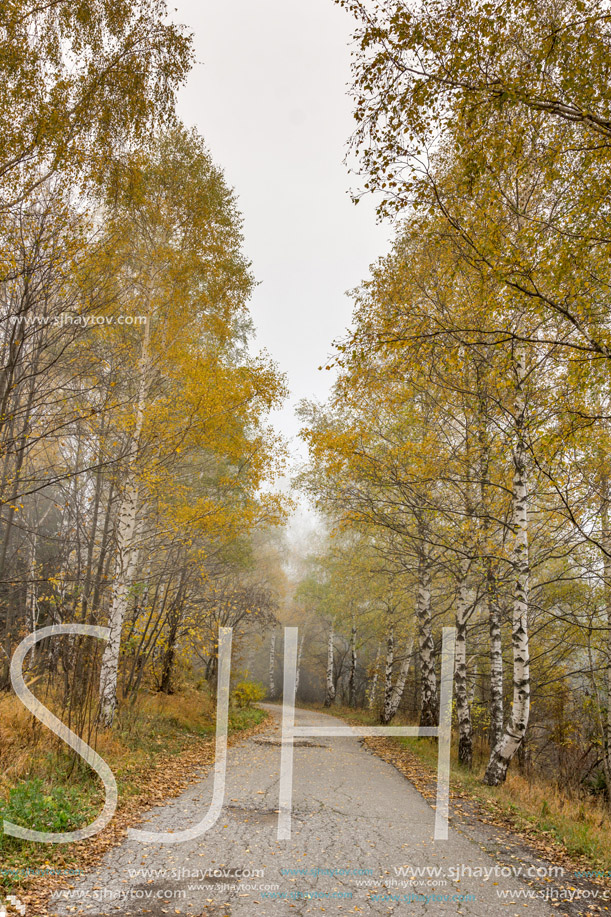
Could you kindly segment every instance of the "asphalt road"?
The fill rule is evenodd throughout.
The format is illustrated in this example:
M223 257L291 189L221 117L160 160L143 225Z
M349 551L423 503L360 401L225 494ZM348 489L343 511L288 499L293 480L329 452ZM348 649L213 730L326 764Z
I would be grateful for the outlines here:
M129 839L109 852L99 867L53 901L50 912L54 917L130 915L208 917L280 917L309 914L426 915L443 914L469 917L558 914L547 901L507 896L527 893L530 886L504 869L465 836L450 828L448 841L433 841L434 811L409 782L392 767L364 748L357 738L323 738L295 740L292 840L276 841L280 751L277 727L229 749L224 809L216 825L200 838L177 845L141 844ZM150 810L139 827L157 831L179 830L198 822L210 803L212 774L199 781L167 805ZM317 713L297 711L296 723L311 725L341 721ZM268 707L278 716L281 708Z

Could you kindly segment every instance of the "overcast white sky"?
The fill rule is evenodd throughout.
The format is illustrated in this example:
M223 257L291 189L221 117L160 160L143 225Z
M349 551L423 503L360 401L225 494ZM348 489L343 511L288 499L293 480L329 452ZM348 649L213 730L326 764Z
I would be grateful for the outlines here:
M342 335L350 321L351 303L344 293L366 277L369 264L386 251L389 229L376 224L373 201L368 199L355 206L349 197L352 178L343 162L346 142L353 129L352 106L345 89L349 80L351 18L330 0L177 0L173 17L194 31L198 61L187 85L181 92L179 108L184 121L198 128L238 196L245 223L245 248L259 284L251 304L259 348L266 348L289 379L292 396L285 409L274 416L274 422L301 456L294 406L302 397L325 398L332 373L317 370L331 351L332 340Z

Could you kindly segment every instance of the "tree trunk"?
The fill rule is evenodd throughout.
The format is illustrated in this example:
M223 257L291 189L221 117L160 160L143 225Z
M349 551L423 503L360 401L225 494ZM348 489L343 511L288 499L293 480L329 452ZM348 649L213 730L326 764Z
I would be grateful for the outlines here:
M394 628L391 628L387 640L387 647L385 669L384 692L384 701L380 719L382 723L388 722L387 718L390 714L393 686L392 677L393 679L394 653Z
M139 394L135 422L135 428L130 447L127 477L124 488L118 519L117 544L114 579L114 585L108 624L110 633L102 658L100 678L100 723L104 726L111 726L114 719L117 703L117 682L122 630L127 608L129 593L137 563L138 549L136 539L139 486L135 467L143 428L145 406L149 384L150 355L149 350L150 321L146 322L140 365Z
M117 553L115 567L113 593L108 625L110 630L109 638L103 654L100 677L100 723L107 727L112 726L117 704L117 682L122 630L128 605L129 593L136 567L138 552L135 542L136 538L138 499L138 486L133 476L129 477L124 493L118 518Z
M2 520L5 526L4 536L0 558L0 579L5 579L8 553L14 524L16 509L15 505L18 501L22 473L26 456L28 452L28 433L34 397L36 376L33 374L31 381L17 452L16 460L11 482L13 491L8 500L8 511L6 520ZM10 679L9 672L12 653L12 645L15 611L12 599L9 598L6 604L4 651L5 660L1 680L1 690L8 690L10 686ZM4 417L0 417L0 423L4 422Z
M460 763L470 768L472 766L473 740L471 713L468 693L467 646L467 629L470 612L470 607L467 583L466 570L463 568L458 586L456 614L455 682L455 698L459 732L459 740L458 755Z
M374 706L379 672L380 646L378 645L374 664L372 680L368 695L368 709L372 710Z
M270 699L274 700L276 696L275 673L275 659L276 637L275 631L271 633L270 644L269 667L268 672L268 692Z
M174 643L169 643L164 653L163 665L160 686L160 692L168 695L173 694L172 677L175 655L175 648Z
M391 684L390 696L387 704L385 696L385 703L382 718L382 723L386 725L391 722L398 710L404 691L413 649L413 640L411 640L407 648L404 658L402 662L397 680L393 688Z
M487 426L487 394L485 378L480 369L478 376L479 407L478 412L478 438L480 458L479 476L480 482L481 552L484 571L483 618L488 621L490 640L490 747L494 748L502 739L504 722L503 683L503 665L500 610L494 594L494 583L490 539L490 515L488 489L490 485L490 444Z
M353 615L351 633L351 655L349 679L349 698L348 702L350 707L354 707L356 704L356 680L357 658L356 642L357 634L356 623Z
M471 708L475 701L476 688L478 680L478 669L476 660L477 656L472 656L470 666L468 663L468 686L467 691L469 704ZM470 668L470 675L469 673Z
M208 683L213 684L216 677L217 669L218 668L216 655L212 655L207 658L206 665L205 678Z
M303 633L299 642L297 655L296 666L295 694L296 698L299 686L302 656L305 636Z
M610 511L611 496L608 477L604 474L601 484L602 495L601 504L601 537L603 552L603 565L605 608L607 630L606 641L606 720L603 726L603 764L606 784L607 802L611 808L611 555L611 534Z
M39 613L38 604L38 570L36 561L37 555L38 528L41 523L36 523L30 539L30 549L29 566L26 596L26 605L29 622L30 633L35 634L37 629ZM37 646L35 643L30 652L30 667L33 668L35 664L37 655Z
M426 551L422 551L419 560L419 576L416 615L418 621L421 686L421 702L420 727L437 726L438 706L437 680L435 670L434 643L432 629L431 598L431 581L430 564Z
M172 610L172 618L169 628L167 641L163 657L162 672L160 684L160 691L168 695L173 693L173 686L172 682L180 617L180 612L177 610Z
M491 583L486 582L490 641L490 740L491 748L495 748L502 739L504 722L503 685L503 659L500 609L492 593ZM490 570L489 575L491 580L492 575Z
M252 635L249 640L249 643L246 660L245 667L246 677L252 677L254 667L255 655L255 650Z
M516 444L514 449L513 524L515 536L512 558L512 563L515 579L514 588L512 634L513 674L513 705L511 717L502 739L492 750L484 780L489 785L498 785L505 780L508 767L524 738L528 724L530 707L530 669L528 623L529 581L528 481L528 473L525 422L526 407L524 385L526 375L525 356L522 347L514 353L517 379L516 404Z
M335 700L336 690L334 680L334 622L331 622L328 638L327 651L326 689L324 704L325 707L330 707Z
M102 472L103 454L103 445L105 437L105 416L103 416L99 436L97 455L98 467L96 473L93 505L91 509L91 521L87 541L87 555L83 586L83 603L84 619L86 619L87 611L91 612L91 594L93 574L93 564L102 494L104 476ZM91 624L95 620L91 615Z

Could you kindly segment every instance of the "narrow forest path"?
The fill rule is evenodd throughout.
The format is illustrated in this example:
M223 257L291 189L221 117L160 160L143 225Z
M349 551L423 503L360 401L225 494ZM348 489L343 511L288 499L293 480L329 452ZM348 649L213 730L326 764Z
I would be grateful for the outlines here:
M463 834L451 829L447 841L433 842L434 811L415 788L390 765L368 751L356 738L318 738L294 749L293 835L291 841L276 841L280 752L278 723L281 708L269 705L276 719L271 729L229 749L225 805L217 825L199 839L174 846L146 845L128 840L108 853L99 867L51 903L50 912L54 917L131 915L209 917L256 917L315 914L457 914L473 917L522 914L537 915L560 913L543 900L502 898L499 893L525 893L530 887L515 878L499 878L494 871L499 865ZM149 811L143 826L152 830L177 830L198 822L211 799L211 774L165 805ZM459 865L487 868L489 878L451 878ZM297 710L298 724L341 722L319 713ZM397 871L406 866L423 869L413 880ZM223 874L204 879L204 870L219 870ZM427 868L438 869L438 875L427 875Z

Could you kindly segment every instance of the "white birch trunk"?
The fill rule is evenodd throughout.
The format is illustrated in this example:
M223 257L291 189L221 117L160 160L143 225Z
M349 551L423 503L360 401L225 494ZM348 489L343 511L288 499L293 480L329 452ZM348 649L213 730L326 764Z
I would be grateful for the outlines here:
M324 707L330 707L335 699L334 668L334 622L331 622L328 638L327 651L326 689L326 693L324 703Z
M470 609L469 596L467 585L466 571L463 566L456 599L456 637L455 660L455 698L459 732L459 744L458 751L459 761L470 768L472 764L472 724L468 690L467 651L467 627Z
M431 599L431 582L430 563L427 555L424 550L419 557L419 577L416 610L419 633L419 653L421 684L421 700L420 727L437 726L438 706L437 680L435 670L434 647L432 628Z
M134 431L131 441L127 474L118 517L117 532L117 551L115 565L112 597L108 624L110 632L102 658L100 678L100 723L107 727L112 725L117 707L117 684L122 630L127 610L129 594L137 564L138 552L137 537L137 517L139 501L139 486L136 465L144 421L145 408L149 385L150 361L149 344L150 324L147 320L141 355L139 389Z
M502 740L504 723L503 694L503 658L500 609L492 594L492 590L490 588L487 599L488 605L490 644L490 708L491 718L490 731L491 747L493 748Z
M379 644L378 646L374 664L372 680L368 695L368 709L372 710L374 706L379 674L379 663L381 651Z
M351 636L351 655L349 681L349 706L352 707L356 705L356 680L357 658L357 651L356 646L357 634L356 623L353 615L352 621Z
M492 750L484 780L489 785L498 785L505 780L509 764L524 740L528 724L530 708L530 669L528 623L529 585L528 479L528 470L525 423L526 404L524 386L526 371L524 350L520 348L515 353L517 383L516 402L516 442L514 450L513 521L515 537L512 556L512 564L515 578L514 585L512 637L513 671L513 701L512 714L501 741Z
M603 766L605 775L607 791L607 802L611 807L611 558L610 554L611 550L610 497L608 476L604 474L601 484L602 495L601 506L601 537L603 553L603 565L605 608L607 629L606 664L606 720L603 726ZM605 707L604 701L600 706Z
M486 409L485 400L482 393L480 400L478 432L480 455L480 512L482 523L482 538L481 543L485 580L483 598L483 607L484 618L488 621L490 640L489 658L490 662L490 745L493 749L502 739L504 720L503 687L503 665L500 612L494 594L492 560L490 556L490 514L488 493L490 456L490 447L486 424Z
M392 690L386 718L386 710L384 724L390 723L396 714L403 696L413 650L413 638L409 643L404 658L402 662L397 680Z
M255 650L252 635L249 640L249 644L246 661L246 673L247 677L251 677L254 667L255 654Z
M384 699L383 708L381 714L381 722L384 724L389 721L387 719L390 715L393 686L394 647L395 643L394 638L394 628L391 628L387 640L387 647L385 669L384 692Z
M301 667L301 663L304 643L305 635L303 633L299 641L296 664L296 673L295 692L296 697L299 686Z
M102 658L100 678L100 723L107 727L112 725L117 707L117 684L122 630L128 606L129 592L137 564L138 551L135 543L136 539L138 501L139 490L136 482L131 475L125 487L118 518L117 551L114 574L114 583L108 624L110 632Z
M30 633L36 634L39 613L38 604L37 571L36 559L38 538L35 530L31 536L29 566L29 570L26 601L27 610L30 620ZM36 660L37 645L35 643L30 652L30 664L33 668Z
M270 640L269 669L268 667L268 691L270 699L274 699L276 695L275 675L276 637L276 633L272 632Z

